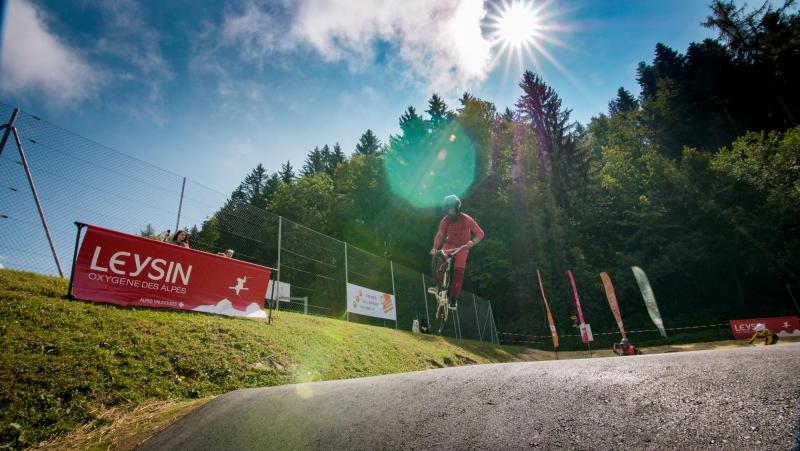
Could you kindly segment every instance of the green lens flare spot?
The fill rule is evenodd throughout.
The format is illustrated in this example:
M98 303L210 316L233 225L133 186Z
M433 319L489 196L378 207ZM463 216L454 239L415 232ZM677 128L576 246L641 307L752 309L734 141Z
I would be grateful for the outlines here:
M475 180L476 166L477 159L475 145L457 122L451 121L429 135L415 139L404 137L388 152L384 161L385 172L393 195L418 208L438 207L445 196L451 194L461 196L471 187Z

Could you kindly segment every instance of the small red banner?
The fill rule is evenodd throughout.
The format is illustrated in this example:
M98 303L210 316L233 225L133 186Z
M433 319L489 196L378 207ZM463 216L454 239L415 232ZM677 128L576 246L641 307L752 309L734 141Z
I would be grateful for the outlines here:
M264 317L264 302L271 269L266 267L150 239L118 232L90 225L87 229L74 267L72 295L78 299L111 303L119 305L170 308L220 314L231 316Z
M800 322L796 316L788 316L784 317L761 318L738 320L729 320L733 334L736 339L749 339L753 336L756 325L760 323L765 325L766 328L780 336L800 336Z

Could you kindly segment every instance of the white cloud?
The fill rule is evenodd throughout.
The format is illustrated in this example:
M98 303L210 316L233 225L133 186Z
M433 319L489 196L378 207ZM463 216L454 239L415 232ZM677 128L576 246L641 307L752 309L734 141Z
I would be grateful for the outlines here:
M256 303L251 303L244 311L236 309L228 299L223 299L216 304L197 307L191 310L195 311L232 316L255 318L266 318L266 314L262 308Z
M240 8L227 10L221 24L201 33L198 41L204 43L195 48L192 67L202 72L213 73L228 87L232 78L230 63L220 63L227 57L226 52L233 49L237 60L254 64L260 70L267 64L277 66L286 65L286 53L303 48L310 50L327 61L346 61L352 71L364 71L377 62L379 44L388 48L380 62L386 70L399 73L413 85L446 93L457 93L466 88L483 82L491 66L491 44L482 34L481 23L486 14L483 0L305 0L266 5L258 0L245 0ZM219 89L221 94L240 93L235 89Z
M78 50L52 31L55 19L45 12L44 8L29 0L10 0L6 16L0 65L0 89L6 92L12 91L18 94L36 94L55 106L63 106L71 102L98 97L101 89L105 89L103 97L107 107L163 125L167 121L160 108L164 98L163 85L175 77L160 47L161 35L147 23L141 6L137 0L87 1L86 5L95 7L101 16L99 32ZM124 88L119 96L107 88Z
M292 35L298 41L309 45L329 61L346 60L357 70L374 61L377 41L389 43L399 61L388 61L394 66L401 66L401 71L407 78L432 89L446 92L463 89L468 86L481 83L486 77L491 64L491 44L482 34L481 23L486 14L482 0L407 0L403 1L389 0L359 1L351 0L305 0L299 8L293 24Z
M4 31L0 53L0 90L21 93L40 92L58 106L68 102L82 100L92 97L107 80L107 75L103 70L89 62L85 55L52 33L48 25L48 19L43 12L28 0L11 0L7 6Z
M248 1L242 12L226 14L220 32L221 42L226 46L236 47L242 60L254 62L259 68L263 67L265 57L275 51L284 48L287 43L281 39L280 24L252 1Z

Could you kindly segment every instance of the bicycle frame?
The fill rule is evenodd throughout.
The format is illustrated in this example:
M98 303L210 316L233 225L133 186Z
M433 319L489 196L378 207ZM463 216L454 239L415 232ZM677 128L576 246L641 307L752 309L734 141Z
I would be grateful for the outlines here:
M433 276L436 283L436 288L432 287L429 292L435 295L437 300L437 306L435 312L435 317L438 322L438 332L440 335L448 318L450 310L456 310L458 307L451 307L449 302L450 290L450 285L452 274L452 263L453 257L467 246L463 245L457 248L448 250L438 250L434 255L432 263ZM442 273L441 282L439 278L439 273Z

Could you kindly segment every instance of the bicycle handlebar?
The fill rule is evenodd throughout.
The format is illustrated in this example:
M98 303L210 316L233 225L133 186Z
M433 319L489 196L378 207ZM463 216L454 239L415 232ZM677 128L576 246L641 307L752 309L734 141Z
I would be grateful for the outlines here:
M441 249L436 252L443 254L441 255L446 255L450 257L454 256L456 254L468 246L466 244L457 248L448 250Z

